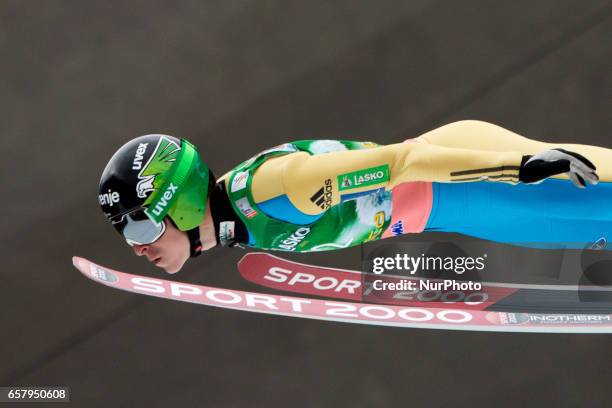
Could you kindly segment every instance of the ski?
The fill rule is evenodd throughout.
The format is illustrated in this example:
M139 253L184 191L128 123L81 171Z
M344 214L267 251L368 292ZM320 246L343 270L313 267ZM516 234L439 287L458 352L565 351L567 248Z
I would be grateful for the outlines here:
M239 263L239 270L243 278L251 282L271 289L329 298L381 304L418 307L427 304L434 307L443 307L449 309L482 310L503 312L574 313L587 314L612 313L612 288L596 286L544 285L531 285L492 283L481 283L479 289L471 288L467 282L456 282L455 286L465 286L465 288L438 288L435 284L453 286L447 280L375 274L349 270L323 267L294 262L266 253L247 253ZM390 290L388 285L381 290L384 283L408 286L406 282L412 282L411 286L403 290Z
M454 308L421 306L411 307L342 301L333 301L300 297L284 296L198 285L134 275L104 267L80 257L73 257L73 265L86 277L104 285L129 292L150 296L236 310L329 321L384 326L437 329L507 332L560 333L612 333L612 314L548 314L501 312L481 310L466 310Z

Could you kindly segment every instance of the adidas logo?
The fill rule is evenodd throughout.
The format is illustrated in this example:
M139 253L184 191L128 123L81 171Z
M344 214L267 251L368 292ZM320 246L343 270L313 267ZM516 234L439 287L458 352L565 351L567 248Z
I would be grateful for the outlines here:
M332 199L332 183L331 179L327 179L324 186L315 193L310 199L310 201L317 205L322 209L325 210L331 207Z

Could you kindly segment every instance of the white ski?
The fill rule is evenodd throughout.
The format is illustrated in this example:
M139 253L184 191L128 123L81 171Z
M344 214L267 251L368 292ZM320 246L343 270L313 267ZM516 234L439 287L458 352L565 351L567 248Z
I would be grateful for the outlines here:
M514 313L427 307L409 307L352 302L343 302L287 296L282 296L190 284L140 276L118 271L98 265L84 258L73 257L73 265L87 277L101 284L134 293L174 300L243 311L330 321L396 327L505 332L574 333L612 333L612 314L546 314Z

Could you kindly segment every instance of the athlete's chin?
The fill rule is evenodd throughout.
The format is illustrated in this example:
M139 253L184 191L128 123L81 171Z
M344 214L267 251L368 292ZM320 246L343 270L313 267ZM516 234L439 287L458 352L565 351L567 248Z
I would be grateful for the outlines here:
M179 272L182 268L185 262L185 261L179 262L181 261L177 262L171 263L167 265L156 265L159 267L165 270L167 273L172 274Z

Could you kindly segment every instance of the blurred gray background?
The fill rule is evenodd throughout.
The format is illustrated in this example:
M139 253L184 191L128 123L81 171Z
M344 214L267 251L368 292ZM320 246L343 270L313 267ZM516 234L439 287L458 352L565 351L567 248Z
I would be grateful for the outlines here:
M4 0L0 4L0 132L4 152L0 167L2 190L0 352L0 385L70 385L74 406L92 407L147 406L294 406L298 407L485 406L612 406L611 336L493 334L372 327L259 315L142 297L109 289L83 278L71 265L71 255L80 255L117 269L160 277L166 276L135 256L106 222L97 206L97 181L108 158L127 139L155 131L191 139L219 175L263 148L299 138L339 138L393 143L458 119L486 119L532 138L548 141L589 143L612 147L610 109L612 78L612 1L550 0L499 2L470 0L354 1L37 1ZM194 262L172 279L255 290L239 278L235 264L244 252L216 250ZM359 268L359 249L297 257L307 262Z

